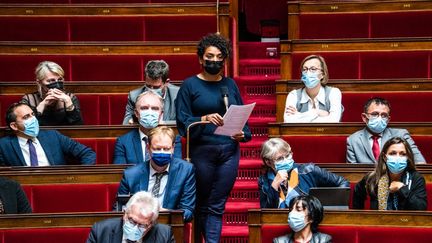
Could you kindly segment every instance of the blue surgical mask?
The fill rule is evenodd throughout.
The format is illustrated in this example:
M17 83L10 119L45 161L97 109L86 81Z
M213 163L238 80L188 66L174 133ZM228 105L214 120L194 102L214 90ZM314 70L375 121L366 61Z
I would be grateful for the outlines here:
M25 129L23 133L31 137L37 137L39 132L39 124L37 118L34 116L28 119L23 122Z
M284 170L289 171L293 168L294 160L292 158L292 154L289 155L289 156L279 161L277 161L274 163L276 171Z
M370 130L374 133L378 134L383 132L387 126L387 122L388 120L381 117L376 117L378 118L370 118L368 121L367 125Z
M129 221L125 221L125 222L123 225L123 233L126 239L133 241L138 241L143 235L145 231L145 230L141 228L136 225L131 224Z
M405 156L399 156L387 155L387 160L386 164L391 173L396 174L398 174L405 170L405 169L407 166L407 157Z
M139 121L140 125L144 127L144 128L148 128L148 129L157 127L158 125L159 119L159 115L160 115L158 111L148 109L146 110L141 110L140 113L140 119Z
M170 163L172 160L172 153L167 151L152 151L152 161L157 165L161 167L166 165Z
M298 232L305 228L307 224L306 225L305 218L305 214L301 212L293 211L291 211L288 216L288 223L290 227L294 232Z
M303 83L304 83L307 88L313 88L317 86L320 82L320 80L318 77L318 72L313 73L311 72L302 72L302 76L301 79Z

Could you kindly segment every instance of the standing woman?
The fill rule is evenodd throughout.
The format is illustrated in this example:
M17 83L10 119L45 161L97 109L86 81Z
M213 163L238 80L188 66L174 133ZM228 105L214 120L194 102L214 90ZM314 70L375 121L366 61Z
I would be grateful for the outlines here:
M427 197L425 184L425 180L421 174L416 171L413 154L411 147L404 138L395 137L385 142L374 171L368 174L356 185L354 190L353 205L354 209L363 209L365 200L369 194L370 198L370 208L381 210L427 210Z
M341 103L342 97L341 92L338 88L328 86L329 75L326 63L323 57L318 55L309 55L301 62L301 80L304 85L302 88L293 90L287 96L284 115L284 122L288 123L305 122L339 122L341 119L343 108Z
M195 165L197 185L197 202L196 225L198 225L197 234L202 234L207 243L212 242L219 243L222 225L222 217L227 199L236 179L240 155L239 142L248 142L251 138L251 133L247 124L236 134L231 137L214 134L215 129L224 124L222 116L226 113L226 109L222 95L227 94L229 105L243 105L239 90L233 79L223 76L223 67L230 54L230 45L228 40L217 34L209 34L201 39L197 47L197 54L202 68L202 72L185 80L180 89L176 101L176 115L178 131L185 138L187 128L191 123L208 120L209 124L195 126L190 129L191 162Z
M49 61L42 61L36 68L35 73L38 91L23 96L21 102L28 104L33 110L37 111L37 118L41 126L73 125L79 125L83 124L82 116L81 115L79 102L76 96L73 94L64 90L64 70L56 63Z

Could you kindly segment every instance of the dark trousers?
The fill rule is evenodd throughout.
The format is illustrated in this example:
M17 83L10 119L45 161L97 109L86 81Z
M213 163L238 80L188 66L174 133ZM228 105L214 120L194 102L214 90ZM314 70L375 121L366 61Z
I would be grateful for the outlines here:
M222 217L227 199L236 179L238 168L240 155L240 151L238 143L233 143L224 145L198 145L191 148L191 160L196 169L197 196L196 221L197 228L195 228L197 236L203 235L206 243L219 243L222 227Z

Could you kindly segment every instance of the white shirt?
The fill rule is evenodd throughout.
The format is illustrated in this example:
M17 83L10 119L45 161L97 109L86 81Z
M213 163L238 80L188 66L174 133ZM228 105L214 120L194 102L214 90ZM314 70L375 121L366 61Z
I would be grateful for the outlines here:
M168 179L169 170L170 165L167 166L166 170L168 173L162 177L160 187L158 200L162 208L162 205L164 197L166 191L166 187ZM150 169L149 172L149 177L148 192L152 192L156 179L156 178L155 174L160 173L153 169L153 168L151 164L149 164Z
M33 137L32 142L36 150L38 161L38 165L41 166L49 166L50 164L44 151L38 139ZM30 157L29 147L28 143L28 139L23 137L17 136L20 147L23 154L24 159L27 166L31 166Z
M142 152L143 156L143 161L146 161L146 150L147 144L143 139L144 137L148 138L147 135L145 135L140 129L139 131L141 143Z
M289 123L306 123L310 122L319 123L323 123L340 122L341 117L342 113L342 96L341 92L338 88L332 87L329 94L330 108L328 116L318 116L317 110L319 109L319 103L325 104L325 91L324 87L321 87L317 95L313 101L307 93L305 87L302 91L301 96L300 103L308 103L308 111L302 113L298 112L297 114L292 115L287 113L286 110L288 106L296 107L297 103L297 90L292 90L288 95L286 101L284 113L284 122ZM313 109L313 105L315 105L316 109Z

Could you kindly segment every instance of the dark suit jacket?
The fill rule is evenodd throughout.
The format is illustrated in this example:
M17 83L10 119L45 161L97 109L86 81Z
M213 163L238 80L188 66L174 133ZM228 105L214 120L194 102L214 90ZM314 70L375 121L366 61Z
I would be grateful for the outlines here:
M32 211L27 198L19 183L15 181L6 178L0 177L0 199L3 204L4 208L6 214L29 213L33 212Z
M123 222L122 218L112 218L95 223L92 228L86 243L122 243L123 231ZM173 234L170 226L162 224L155 224L149 232L148 231L143 239L143 243L162 243L175 242Z
M346 158L348 163L367 163L372 164L376 163L369 141L370 133L365 128L354 133L347 138L347 149ZM408 132L406 129L390 128L386 128L381 135L381 148L389 140L394 137L400 137L405 139L410 145L413 152L414 158L415 163L426 162L426 161Z
M138 164L144 162L140 136L139 129L135 129L117 138L115 145L114 153L113 158L113 164ZM181 159L182 150L181 145L181 138L178 134L175 140L174 157Z
M83 164L95 164L96 158L95 152L91 149L54 130L41 130L37 137L40 142L50 164L53 165L65 165L66 161L65 156L71 156L77 159ZM0 165L13 166L26 166L25 160L20 147L17 136L11 135L12 136L7 136L0 139Z
M170 165L167 183L162 207L168 209L179 209L184 210L183 216L185 221L189 221L192 219L195 206L196 194L195 170L192 164L183 160L176 158L174 158ZM144 163L141 163L125 170L120 185L118 192L120 194L133 194L140 191L148 191L150 164L149 160Z

